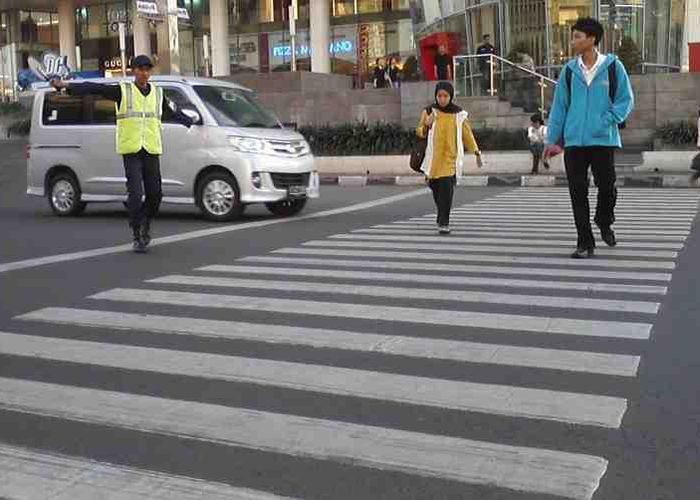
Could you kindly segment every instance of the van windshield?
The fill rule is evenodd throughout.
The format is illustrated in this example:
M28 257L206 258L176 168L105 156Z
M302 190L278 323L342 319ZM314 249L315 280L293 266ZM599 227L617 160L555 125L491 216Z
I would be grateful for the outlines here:
M248 92L234 88L204 85L198 85L193 88L220 126L232 126L256 128L282 128L278 119L259 105L249 96Z

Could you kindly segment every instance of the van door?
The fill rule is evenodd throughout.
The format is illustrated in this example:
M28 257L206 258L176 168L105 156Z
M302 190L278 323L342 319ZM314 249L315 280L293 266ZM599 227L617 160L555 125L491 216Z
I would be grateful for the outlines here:
M68 95L57 92L49 91L44 94L41 113L41 122L38 126L36 131L32 131L33 140L32 145L32 160L37 165L43 165L47 170L55 166L62 166L70 168L75 174L84 194L89 192L86 180L82 133L85 127L85 103L82 97Z
M83 133L83 148L86 164L86 169L90 175L89 182L95 195L107 197L126 196L126 182L122 158L116 151L115 141L116 127L116 111L114 101L97 96L86 96L88 118Z
M193 198L193 182L197 172L203 167L204 155L203 151L205 144L203 127L194 125L190 130L181 124L164 118L163 123L163 153L160 164L161 168L163 197ZM176 86L158 83L164 92L164 96L176 104L179 109L190 109L195 111L202 117L202 113L187 95L184 89Z

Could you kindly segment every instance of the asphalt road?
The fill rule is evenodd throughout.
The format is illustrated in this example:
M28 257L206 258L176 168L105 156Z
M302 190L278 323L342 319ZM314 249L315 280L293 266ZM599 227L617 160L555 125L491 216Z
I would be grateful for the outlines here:
M95 498L98 493L121 493L123 498L268 498L272 495L312 499L521 499L576 498L647 500L686 500L700 498L699 435L698 288L700 241L695 221L698 193L686 190L621 190L617 228L620 246L600 249L594 261L576 262L566 259L573 239L564 189L458 189L452 236L434 236L430 196L413 188L325 188L301 219L273 219L262 210L250 210L244 220L225 227L201 220L193 210L166 208L154 227L159 237L189 234L183 241L163 242L145 256L121 251L0 272L0 498ZM26 198L21 146L0 146L0 264L108 247L128 242L125 214L119 206L89 207L83 218L61 219L51 216L44 200Z

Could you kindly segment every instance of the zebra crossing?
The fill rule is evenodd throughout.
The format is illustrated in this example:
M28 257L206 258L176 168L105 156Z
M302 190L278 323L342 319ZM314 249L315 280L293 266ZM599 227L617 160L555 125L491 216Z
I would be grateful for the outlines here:
M527 494L591 500L607 472L609 458L594 446L559 445L519 436L517 430L501 437L483 428L484 424L537 425L543 432L576 429L585 436L621 432L629 404L627 390L637 377L645 345L653 341L655 319L672 284L673 272L693 224L699 198L693 191L621 189L618 204L618 248L600 248L594 259L574 261L566 256L575 239L566 190L558 188L518 188L455 209L450 237L436 236L432 214L377 224L228 262L225 255L181 274L163 274L132 286L100 290L73 305L41 308L16 317L12 331L0 331L0 355L44 362L48 366L45 378L0 377L0 409L106 428L211 443L236 450L257 450L276 456L336 464L388 476L397 473L439 484L475 485L510 495ZM276 498L329 498L327 494L275 480L261 488L215 481L32 448L0 442L0 497L25 498L124 498L234 498L260 500ZM187 399L81 384L58 383L50 378L51 367L67 364L87 370L97 367L148 378L161 376L241 387L245 383L260 391L274 390L288 395L275 412L251 401L240 406L193 397ZM358 418L331 418L314 405L302 412L285 403L296 395L323 406L334 397L369 405L390 405L399 414L430 408L431 414L457 416L462 426L443 428L440 421L410 425L386 418L380 426L366 414ZM205 341L248 344L240 353L203 347ZM89 336L55 336L53 326L96 332ZM135 341L143 333L160 340L154 344ZM352 498L338 490L336 498ZM392 498L377 490L376 498Z

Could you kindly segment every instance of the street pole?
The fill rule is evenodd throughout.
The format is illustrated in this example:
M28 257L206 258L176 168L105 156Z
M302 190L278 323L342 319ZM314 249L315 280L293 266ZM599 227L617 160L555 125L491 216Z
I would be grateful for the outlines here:
M170 74L178 75L181 74L179 43L178 11L177 0L167 0L166 5L167 3L166 19L168 30L170 65Z
M122 76L126 78L126 26L124 22L119 22L118 26L119 34L119 47L121 59L122 72Z
M203 50L205 69L205 76L208 77L210 76L209 65L210 54L209 49L209 37L206 33L203 36Z
M291 66L290 68L292 72L297 72L296 49L296 30L297 4L297 0L292 0L292 4L288 7L289 11L289 27L290 37L291 59Z

